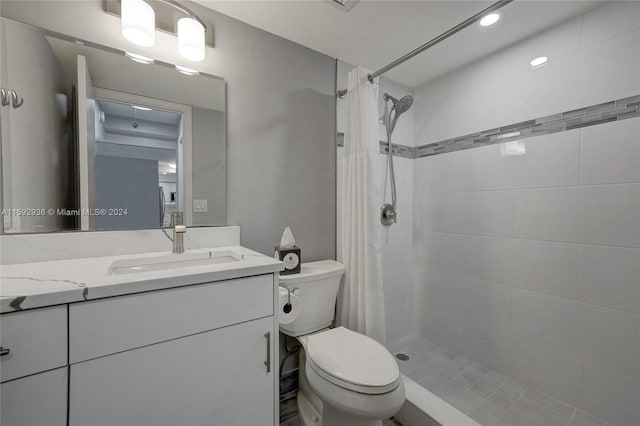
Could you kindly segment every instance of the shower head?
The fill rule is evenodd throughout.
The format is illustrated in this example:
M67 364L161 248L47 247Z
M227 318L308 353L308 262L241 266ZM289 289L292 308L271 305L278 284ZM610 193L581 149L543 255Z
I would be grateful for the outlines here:
M409 95L407 95L403 97L395 102L394 103L394 107L396 112L396 116L397 116L405 112L410 109L413 103L413 97Z
M386 92L383 96L384 101L388 101L391 100L393 104L393 108L396 112L396 115L399 115L407 111L412 106L413 102L413 97L409 95L404 96L399 100L392 96L387 93Z
M387 93L386 92L383 96L384 101L388 102L390 100L392 101L393 105L390 111L387 119L388 127L388 131L391 132L394 130L399 116L408 110L409 110L413 103L413 96L407 95L398 100L398 99L392 96ZM392 120L391 117L391 113L394 112Z

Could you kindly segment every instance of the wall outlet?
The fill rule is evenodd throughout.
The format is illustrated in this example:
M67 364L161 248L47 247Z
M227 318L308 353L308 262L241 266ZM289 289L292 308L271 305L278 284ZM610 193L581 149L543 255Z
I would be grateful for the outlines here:
M204 212L208 212L208 203L207 205L208 200L206 199L194 199L193 202L193 209L194 213Z

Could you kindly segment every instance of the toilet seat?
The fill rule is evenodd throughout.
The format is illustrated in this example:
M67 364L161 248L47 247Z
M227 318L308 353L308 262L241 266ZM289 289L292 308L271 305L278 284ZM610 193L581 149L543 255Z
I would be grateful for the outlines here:
M322 378L335 385L359 393L373 395L388 393L398 387L400 380L398 365L393 357L386 348L373 339L342 327L339 327L308 336L304 343L308 366Z

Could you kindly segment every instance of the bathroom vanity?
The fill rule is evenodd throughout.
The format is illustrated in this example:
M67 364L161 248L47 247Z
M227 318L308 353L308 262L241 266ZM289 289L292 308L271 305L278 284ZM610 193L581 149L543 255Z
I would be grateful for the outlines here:
M2 426L25 425L61 426L164 425L260 425L277 424L278 322L274 316L278 282L277 272L282 269L281 262L239 246L189 250L184 255L171 255L165 252L2 265L0 343L4 353L0 357Z

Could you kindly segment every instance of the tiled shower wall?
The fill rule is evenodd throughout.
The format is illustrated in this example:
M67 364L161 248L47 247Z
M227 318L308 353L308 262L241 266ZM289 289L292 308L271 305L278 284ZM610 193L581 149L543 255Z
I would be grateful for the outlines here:
M640 117L524 139L525 155L507 156L500 144L416 159L414 163L414 329L421 336L618 425L637 426L640 419ZM609 3L535 37L415 89L415 145L421 145L544 116L640 94L640 1ZM531 70L529 60L542 55L550 57L547 65Z
M389 228L379 225L382 238L382 260L386 315L386 337L388 342L395 341L412 333L412 312L407 307L411 306L413 297L412 279L413 273L413 160L408 158L394 157L396 175L399 222ZM413 146L413 110L408 110L399 120L392 139L393 144ZM342 260L340 216L342 205L342 170L343 148L337 147L337 259ZM384 111L383 93L388 92L396 98L412 93L412 90L382 77L380 82L379 95L379 109L381 116ZM337 132L345 132L347 117L347 98L337 100ZM337 83L339 88L347 88L347 73L355 67L338 60ZM382 173L380 183L382 188L387 158L387 154L379 154ZM387 141L385 127L380 124L380 141ZM387 202L390 202L390 192L387 184Z

